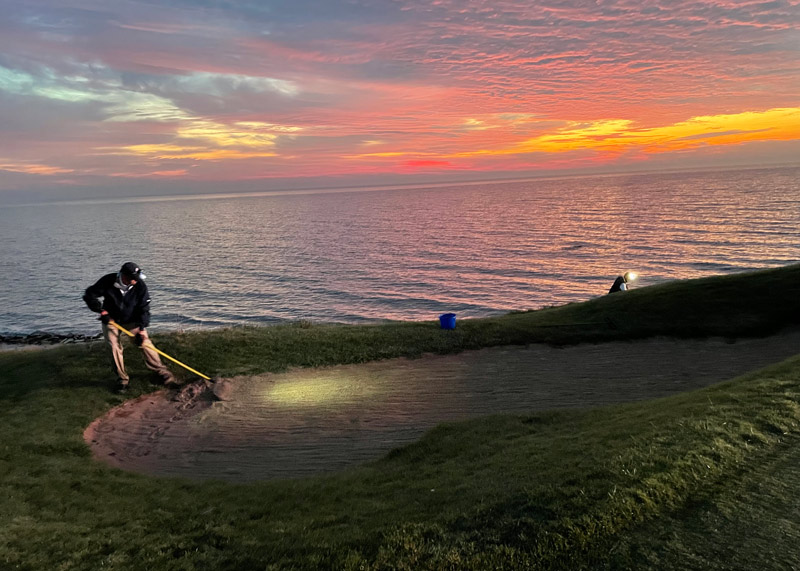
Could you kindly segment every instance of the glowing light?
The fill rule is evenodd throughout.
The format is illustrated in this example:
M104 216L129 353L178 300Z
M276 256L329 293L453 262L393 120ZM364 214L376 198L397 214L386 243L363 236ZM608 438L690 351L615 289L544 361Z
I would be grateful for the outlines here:
M335 371L328 371L317 377L309 378L290 378L280 382L266 389L262 398L277 406L311 408L350 404L373 396L377 392L373 384L354 376Z

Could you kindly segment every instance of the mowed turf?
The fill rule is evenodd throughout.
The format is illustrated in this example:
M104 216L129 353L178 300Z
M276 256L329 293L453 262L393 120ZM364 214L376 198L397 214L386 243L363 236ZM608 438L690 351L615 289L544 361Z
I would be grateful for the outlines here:
M776 569L798 560L796 543L775 541L782 551L772 560L761 557L762 541L740 542L733 524L791 537L797 526L797 478L779 478L780 486L759 487L762 478L796 470L800 409L800 358L713 387L656 401L586 410L495 416L439 426L418 441L367 465L329 476L243 485L150 478L105 467L91 458L81 432L95 418L123 400L112 394L104 347L96 344L0 354L0 429L0 569L502 569L649 568L701 567L711 559L721 568L737 567L737 561L760 561ZM800 265L768 271L670 283L567 306L459 322L455 331L442 331L435 322L358 326L297 324L156 336L156 345L203 372L228 376L283 370L290 366L316 366L457 351L495 345L543 342L563 344L668 335L686 337L767 335L800 323ZM135 393L154 390L147 373L136 359L130 359ZM777 467L764 475L763 466Z
M747 462L727 475L718 485L709 486L695 495L679 509L666 513L620 536L603 561L602 568L615 569L701 569L710 571L736 569L800 570L800 455L800 439L793 434L756 462Z

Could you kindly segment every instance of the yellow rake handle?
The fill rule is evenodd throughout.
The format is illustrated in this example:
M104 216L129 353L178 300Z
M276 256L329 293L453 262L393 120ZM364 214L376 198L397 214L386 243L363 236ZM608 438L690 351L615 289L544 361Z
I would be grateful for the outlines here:
M149 341L145 344L160 355L181 366L191 372L194 373L204 379L210 380L210 378L161 351L157 348ZM112 320L109 323L130 337L134 337L135 335Z

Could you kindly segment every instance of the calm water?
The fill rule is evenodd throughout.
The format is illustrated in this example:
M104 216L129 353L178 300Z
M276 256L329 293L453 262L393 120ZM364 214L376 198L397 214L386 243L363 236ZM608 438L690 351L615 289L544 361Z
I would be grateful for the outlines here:
M0 210L0 238L3 250L0 277L0 332L98 332L97 322L81 300L82 291L103 274L115 270L128 259L144 267L153 299L153 331L301 320L351 322L387 319L432 320L445 311L469 318L588 299L605 293L616 275L631 268L642 275L637 287L672 280L784 265L800 261L800 168L569 178L408 189L165 200L79 201L56 204L7 207Z

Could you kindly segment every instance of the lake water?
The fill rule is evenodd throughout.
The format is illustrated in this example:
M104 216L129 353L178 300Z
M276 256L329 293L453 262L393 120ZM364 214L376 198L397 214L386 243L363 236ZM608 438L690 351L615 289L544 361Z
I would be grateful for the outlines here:
M730 171L602 176L391 189L228 196L80 201L0 208L0 238L3 254L0 275L0 333L53 332L97 333L100 325L81 300L83 290L103 274L117 270L123 261L133 260L144 269L153 300L153 331L274 323L290 320L355 323L387 319L433 320L446 311L463 319L584 300L605 294L614 278L626 269L640 272L639 287L666 281L786 265L800 261L800 167Z

